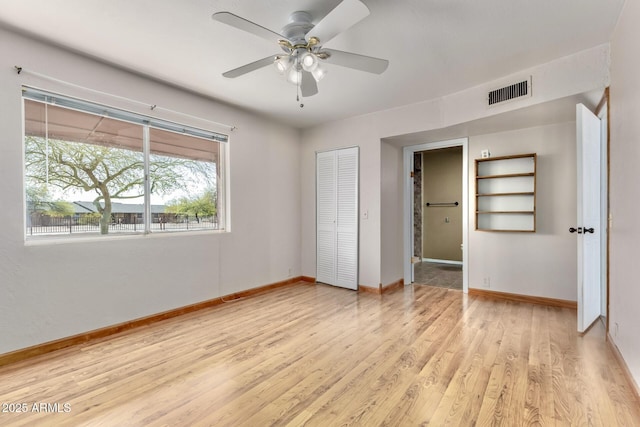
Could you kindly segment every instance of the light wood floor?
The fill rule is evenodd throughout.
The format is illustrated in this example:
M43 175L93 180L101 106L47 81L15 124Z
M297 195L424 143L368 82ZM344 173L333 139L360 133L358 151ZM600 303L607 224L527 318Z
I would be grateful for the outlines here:
M464 296L460 291L424 286L407 287L381 296L301 283L191 314L94 342L0 368L0 402L28 403L28 413L0 413L0 425L90 426L189 426L344 425L561 426L640 426L640 410L620 369L604 340L603 329L598 325L582 338L575 333L576 313L572 310ZM33 402L70 404L70 413L31 412Z

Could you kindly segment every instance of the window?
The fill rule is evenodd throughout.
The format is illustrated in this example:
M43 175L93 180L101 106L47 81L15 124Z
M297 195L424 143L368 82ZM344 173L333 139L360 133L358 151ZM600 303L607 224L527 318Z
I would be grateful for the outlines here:
M224 189L224 152L227 136L36 90L24 88L26 232L27 238L36 236L166 232L193 230L225 230Z

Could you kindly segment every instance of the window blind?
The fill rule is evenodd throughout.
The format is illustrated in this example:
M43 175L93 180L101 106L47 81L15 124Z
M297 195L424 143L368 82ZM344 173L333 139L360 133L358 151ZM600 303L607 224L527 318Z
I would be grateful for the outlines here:
M23 87L23 98L32 100L51 105L59 106L78 111L143 125L148 125L153 128L224 143L228 142L228 136L223 134L185 125L179 124L169 121L141 114L106 106L61 95L29 87Z

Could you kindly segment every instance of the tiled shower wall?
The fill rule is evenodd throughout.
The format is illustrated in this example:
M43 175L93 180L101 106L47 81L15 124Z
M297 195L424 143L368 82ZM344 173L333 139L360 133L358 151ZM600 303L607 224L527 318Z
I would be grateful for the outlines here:
M414 248L413 255L422 259L422 183L422 153L414 153L414 211L413 215L414 219Z

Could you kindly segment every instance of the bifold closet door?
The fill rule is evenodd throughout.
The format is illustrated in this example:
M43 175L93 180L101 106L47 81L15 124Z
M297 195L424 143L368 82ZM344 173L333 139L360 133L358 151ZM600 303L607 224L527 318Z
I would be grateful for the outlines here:
M359 154L358 146L352 148L316 153L316 243L317 265L316 281L355 290L358 288L358 196Z

